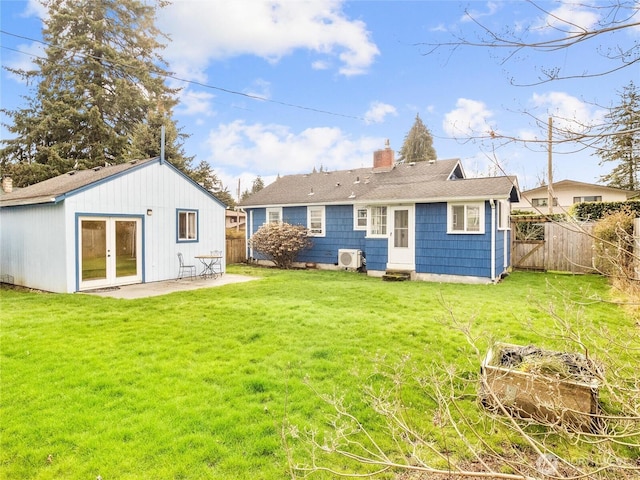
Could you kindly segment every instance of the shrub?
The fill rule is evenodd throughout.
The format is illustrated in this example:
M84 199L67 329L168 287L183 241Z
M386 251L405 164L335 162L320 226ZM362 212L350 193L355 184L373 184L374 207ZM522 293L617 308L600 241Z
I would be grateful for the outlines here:
M262 226L257 231L250 239L250 244L253 249L275 263L277 267L285 269L290 268L300 252L303 250L311 247L312 243L309 237L307 228L300 225L293 225L285 223L270 223Z
M595 224L593 233L595 237L595 250L596 256L595 265L598 270L607 275L623 278L634 278L633 248L634 244L633 235L635 214L629 207L613 212L607 213Z

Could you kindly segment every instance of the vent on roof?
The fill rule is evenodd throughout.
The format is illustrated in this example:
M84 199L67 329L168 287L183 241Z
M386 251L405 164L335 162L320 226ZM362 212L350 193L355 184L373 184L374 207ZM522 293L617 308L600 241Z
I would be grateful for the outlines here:
M356 184L360 183L360 178L361 177L357 176L355 182L354 180L354 184Z
M94 166L93 171L98 171L102 169L104 167L98 166L96 167L95 168Z
M342 183L338 182L336 183L336 187L338 187L342 185L340 184Z
M356 196L354 192L352 191L348 198L351 199L355 198Z
M313 186L310 190L311 191L307 194L310 196L314 195Z

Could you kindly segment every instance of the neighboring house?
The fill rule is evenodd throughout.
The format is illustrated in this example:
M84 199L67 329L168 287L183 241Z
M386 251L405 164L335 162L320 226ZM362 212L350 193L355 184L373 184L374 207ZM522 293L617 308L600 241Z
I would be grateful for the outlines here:
M574 204L585 202L611 202L624 201L636 196L638 192L570 180L563 180L552 184L553 200L552 213L567 213ZM549 190L547 185L521 192L520 202L512 203L512 210L529 211L544 214L551 213L549 207Z
M226 210L225 219L225 227L228 229L235 229L244 230L246 223L246 214L238 210Z
M210 193L169 163L157 157L115 165L71 172L0 196L0 281L42 290L64 293L136 283L144 283L176 278L178 271L178 252L183 254L186 262L193 264L195 255L225 250L225 206Z
M519 200L516 177L466 178L459 159L395 165L393 150L387 148L374 153L374 167L349 170L284 176L244 200L240 205L247 213L248 239L266 222L281 222L306 225L313 236L313 247L301 253L298 262L312 263L321 268L361 267L360 256L364 259L368 275L382 276L389 270L409 273L412 279L487 283L497 280L510 264L510 239L509 220L510 202ZM260 256L249 249L249 257L260 260Z

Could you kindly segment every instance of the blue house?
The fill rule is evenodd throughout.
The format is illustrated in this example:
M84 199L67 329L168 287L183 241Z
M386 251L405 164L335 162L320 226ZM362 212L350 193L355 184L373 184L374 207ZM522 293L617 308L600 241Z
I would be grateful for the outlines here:
M314 263L318 268L361 269L373 276L382 276L390 272L403 272L415 280L475 283L488 283L497 281L510 265L510 203L520 200L516 177L466 178L460 161L456 159L395 164L393 150L388 148L374 152L373 167L349 170L284 176L240 203L247 213L247 235L249 239L264 223L283 222L307 226L312 236L313 246L299 255L298 260L301 264ZM249 249L249 257L261 261L260 254Z

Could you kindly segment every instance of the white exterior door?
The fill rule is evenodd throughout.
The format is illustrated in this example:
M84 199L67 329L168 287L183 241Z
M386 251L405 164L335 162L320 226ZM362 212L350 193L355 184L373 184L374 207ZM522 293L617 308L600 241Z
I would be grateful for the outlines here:
M93 288L98 288L142 282L142 252L141 219L125 217L79 217L78 222L78 263L79 286L81 290Z
M415 270L415 249L414 206L390 206L388 215L389 221L388 256L388 261L387 268L392 269L407 270L411 271Z

